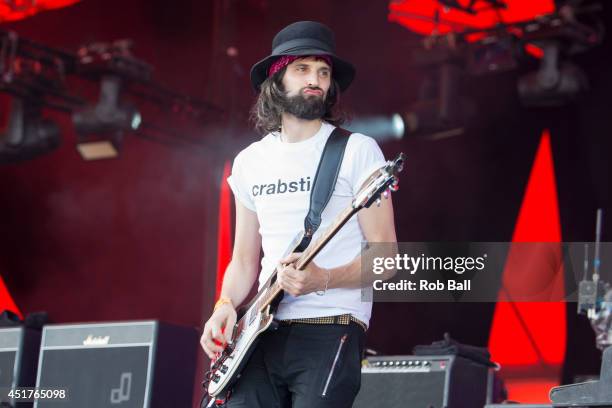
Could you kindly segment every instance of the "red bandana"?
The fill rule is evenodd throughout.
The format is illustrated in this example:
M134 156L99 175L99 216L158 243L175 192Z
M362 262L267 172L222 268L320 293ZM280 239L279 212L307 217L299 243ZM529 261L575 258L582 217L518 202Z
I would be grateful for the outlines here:
M270 67L268 71L268 77L273 75L282 69L296 60L302 58L306 58L310 56L283 56L276 60ZM332 62L331 58L327 55L317 55L316 58L324 60L332 68Z

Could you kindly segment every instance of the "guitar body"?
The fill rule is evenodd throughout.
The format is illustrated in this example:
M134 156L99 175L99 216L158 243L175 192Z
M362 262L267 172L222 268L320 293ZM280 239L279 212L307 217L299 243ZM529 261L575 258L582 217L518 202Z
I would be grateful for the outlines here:
M208 392L210 396L215 397L224 393L239 379L240 374L250 357L255 348L260 335L271 328L275 328L274 315L269 312L270 306L263 312L259 312L254 316L253 323L246 327L237 338L234 339L231 353L224 357L220 357L214 365L221 364L208 385Z
M274 271L255 297L246 305L238 310L238 319L232 334L232 344L228 346L213 364L211 377L208 386L208 392L211 397L216 397L226 392L236 381L254 349L261 334L270 329L276 327L274 320L274 312L282 299L283 291L277 291L275 286L276 276L276 271ZM285 256L294 251L302 241L304 234L300 232L292 241L287 250Z

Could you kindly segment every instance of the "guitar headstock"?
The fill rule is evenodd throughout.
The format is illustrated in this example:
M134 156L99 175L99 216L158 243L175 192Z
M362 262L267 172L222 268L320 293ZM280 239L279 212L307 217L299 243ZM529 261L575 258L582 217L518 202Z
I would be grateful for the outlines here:
M400 153L394 160L388 161L386 165L377 170L369 177L364 185L354 199L353 204L353 208L368 208L375 202L380 199L381 195L387 196L387 190L394 192L398 190L399 186L399 180L398 175L403 169L403 165L406 158L405 153Z

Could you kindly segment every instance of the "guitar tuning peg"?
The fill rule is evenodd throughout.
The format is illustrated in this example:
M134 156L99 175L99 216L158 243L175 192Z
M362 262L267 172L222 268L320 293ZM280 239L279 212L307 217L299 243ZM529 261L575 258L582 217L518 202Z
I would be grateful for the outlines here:
M379 208L381 204L381 200L379 197L376 201L377 208L378 206Z

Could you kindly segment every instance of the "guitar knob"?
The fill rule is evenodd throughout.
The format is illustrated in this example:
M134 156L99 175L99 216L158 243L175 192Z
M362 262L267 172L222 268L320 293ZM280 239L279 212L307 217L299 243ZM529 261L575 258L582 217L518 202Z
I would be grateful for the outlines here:
M388 189L384 191L383 194L383 195L386 200L389 196L389 191Z
M219 375L215 375L212 377L212 381L216 383L220 380L220 376Z
M221 366L219 371L224 374L228 371L228 366L224 365Z
M379 197L376 201L377 208L378 206L379 208L381 204L381 200Z

